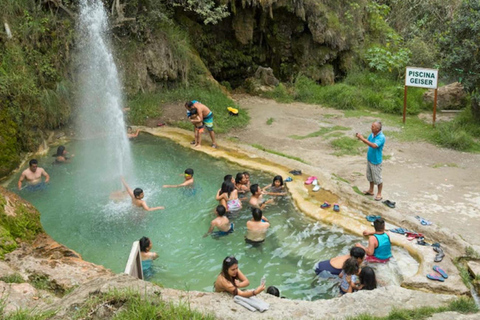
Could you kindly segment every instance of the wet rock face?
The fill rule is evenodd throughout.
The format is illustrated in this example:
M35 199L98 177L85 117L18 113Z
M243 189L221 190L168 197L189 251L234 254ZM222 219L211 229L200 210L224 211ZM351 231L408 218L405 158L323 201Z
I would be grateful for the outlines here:
M466 94L461 84L455 81L454 83L444 86L438 88L437 93L437 109L442 110L449 110L462 109L466 104ZM425 92L423 96L424 101L428 103L433 104L434 98L434 90L430 90Z

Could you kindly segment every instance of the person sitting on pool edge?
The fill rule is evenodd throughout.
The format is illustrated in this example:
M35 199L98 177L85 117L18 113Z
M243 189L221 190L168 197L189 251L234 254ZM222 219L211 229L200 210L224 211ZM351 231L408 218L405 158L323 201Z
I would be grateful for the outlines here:
M257 208L262 210L265 209L266 205L273 202L273 199L265 200L264 202L263 198L262 191L258 184L252 184L250 188L252 195L249 201L249 203L252 207L253 208Z
M194 181L194 177L193 179L194 172L193 169L189 168L187 168L184 172L185 177L185 181L183 183L176 185L163 185L163 188L173 188L189 186L193 186Z
M252 208L252 219L246 222L247 230L247 234L245 238L245 241L250 244L259 244L265 241L267 231L270 226L270 224L267 218L263 216L261 209L257 208Z
M144 191L140 188L136 188L132 192L132 190L127 184L124 178L122 177L121 176L121 180L132 200L132 204L137 207L141 207L146 210L149 211L153 211L162 209L166 209L162 206L161 206L150 208L143 199L144 195Z
M142 270L144 274L144 277L152 274L151 269L153 260L157 259L159 255L155 252L151 252L152 247L153 245L151 241L148 237L143 236L139 241L140 248L140 252L142 263Z
M365 248L362 244L358 243L354 246L362 248L365 250L367 257L364 259L369 262L384 263L388 262L392 256L391 249L391 243L390 239L388 235L385 231L385 221L381 218L374 220L374 226L375 230L374 232L365 230L363 233L364 236L369 236L368 247Z
M244 291L238 289L243 288L249 286L249 281L246 277L240 270L238 266L238 260L233 256L229 256L224 259L222 265L222 272L218 275L214 285L214 292L227 292L235 296L238 295L244 297L251 297L257 295L266 289L264 283L252 290Z
M211 225L209 229L205 235L202 237L206 237L210 234L217 236L224 236L229 234L233 232L234 230L234 224L230 223L229 219L225 216L226 212L226 208L222 205L218 205L216 208L216 213L217 217L211 221ZM219 229L219 231L212 233L215 227Z
M323 272L327 272L333 275L338 276L341 272L344 264L346 260L352 257L356 258L358 262L358 265L361 265L365 257L366 252L363 248L357 247L352 247L350 250L350 254L340 256L327 260L321 261L315 264L314 269L316 274L319 275Z

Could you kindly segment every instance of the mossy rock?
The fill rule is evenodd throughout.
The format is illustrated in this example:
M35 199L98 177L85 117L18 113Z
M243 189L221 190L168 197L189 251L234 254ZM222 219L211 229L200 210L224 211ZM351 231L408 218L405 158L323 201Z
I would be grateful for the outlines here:
M0 103L0 150L3 150L0 154L0 178L6 175L16 168L20 162L19 151L19 145L17 139L17 125L11 118L8 114L7 109L3 107L1 100Z
M20 242L32 242L38 234L44 232L43 228L40 221L40 213L32 205L15 194L6 190L2 187L0 187L0 259L3 259L5 254L14 250Z

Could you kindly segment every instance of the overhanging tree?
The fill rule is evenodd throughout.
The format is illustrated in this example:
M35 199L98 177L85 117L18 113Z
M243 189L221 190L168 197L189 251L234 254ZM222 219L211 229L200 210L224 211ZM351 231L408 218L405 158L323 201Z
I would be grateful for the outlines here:
M458 9L453 20L449 24L447 30L440 38L440 49L443 57L442 61L443 71L449 75L457 78L463 85L465 89L471 96L472 103L471 108L473 117L480 122L480 0L463 0L461 5Z

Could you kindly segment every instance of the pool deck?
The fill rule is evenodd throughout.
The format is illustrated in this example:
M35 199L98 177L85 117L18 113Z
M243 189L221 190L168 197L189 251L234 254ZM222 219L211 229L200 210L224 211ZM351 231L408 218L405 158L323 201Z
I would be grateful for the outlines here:
M453 261L457 257L463 256L464 252L470 245L447 229L434 226L421 226L416 219L404 216L398 212L387 207L380 203L371 201L365 197L355 193L351 186L317 167L307 165L282 157L263 152L250 146L222 140L218 150L205 145L194 149L216 158L221 158L241 166L272 173L276 175L291 176L294 180L286 184L296 207L307 216L324 223L338 226L351 233L362 237L363 230L373 230L371 224L365 219L365 215L378 215L383 217L389 225L399 226L418 232L423 233L429 242L440 242L446 255L442 262L434 264L433 260L436 254L430 246L421 246L416 244L416 240L408 241L405 236L389 232L393 244L405 248L419 263L419 270L414 276L404 279L402 287L438 293L447 293L459 295L468 294L469 290L463 282L459 272ZM143 132L169 139L187 148L191 148L192 132L172 127L153 128L139 127ZM431 281L426 278L426 274L431 273L434 265L438 265L448 273L449 277L446 282ZM312 175L317 176L322 189L317 192L312 192L312 187L304 184L305 179ZM341 210L338 214L330 208L326 210L319 208L323 201L340 204ZM298 168L302 169L302 175L294 176L288 172Z

